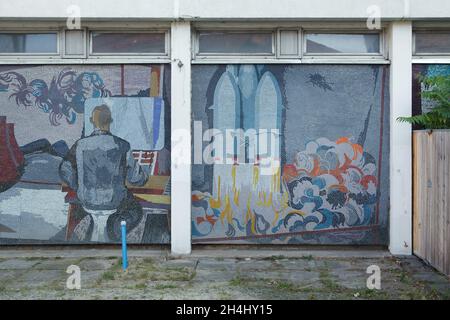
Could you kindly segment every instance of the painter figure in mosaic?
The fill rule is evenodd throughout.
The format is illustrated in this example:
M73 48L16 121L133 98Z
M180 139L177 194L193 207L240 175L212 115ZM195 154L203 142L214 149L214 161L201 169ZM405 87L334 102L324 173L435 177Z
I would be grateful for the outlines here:
M125 219L129 234L145 232L145 223L141 206L126 187L126 183L137 186L142 186L148 181L148 175L132 156L129 142L114 135L110 131L110 126L113 121L109 107L105 105L101 105L94 108L90 120L94 127L92 134L77 141L62 162L60 168L60 177L70 188L76 192L77 204L73 213L76 223L71 234L71 241L115 242L120 241L120 222Z

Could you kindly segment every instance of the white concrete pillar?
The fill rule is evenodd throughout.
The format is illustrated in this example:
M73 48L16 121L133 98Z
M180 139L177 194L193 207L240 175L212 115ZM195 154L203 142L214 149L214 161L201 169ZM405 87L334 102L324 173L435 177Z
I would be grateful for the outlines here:
M408 21L398 21L391 23L389 35L389 49L391 62L390 73L390 240L389 249L392 254L401 255L412 255L412 139L411 124L401 123L396 120L399 116L410 116L412 111L412 23Z
M171 248L172 254L189 254L191 251L191 134L190 130L191 126L191 30L189 22L173 22L171 28L171 146Z

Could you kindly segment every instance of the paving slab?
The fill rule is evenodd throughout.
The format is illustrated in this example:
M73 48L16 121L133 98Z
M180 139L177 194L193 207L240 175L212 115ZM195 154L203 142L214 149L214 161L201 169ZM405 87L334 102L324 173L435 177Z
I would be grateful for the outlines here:
M247 260L242 261L240 260L236 261L236 270L239 272L257 271L261 271L272 270L276 268L272 262L273 261L263 260L259 260L253 259L255 260Z
M209 281L216 282L227 282L232 280L236 277L236 273L233 271L219 271L216 269L197 269L194 277L191 281L198 282L205 282L203 281L211 282Z
M196 270L205 270L226 271L230 271L236 272L237 266L236 259L232 259L230 258L222 260L203 258L198 260L197 259L198 263L196 267Z
M367 289L367 275L363 272L354 271L338 272L334 271L330 271L331 276L330 279L340 286L351 289Z
M196 259L171 259L173 260L161 261L155 261L155 263L159 266L163 268L175 269L182 268L194 269L199 261Z
M21 275L17 280L12 282L10 280L9 285L13 288L22 288L43 287L47 287L51 290L54 289L55 284L62 281L66 279L68 275L62 270L32 270L28 272Z
M107 270L117 263L117 259L100 259L94 258L96 259L84 259L78 262L77 264L80 268L83 272L84 271Z
M273 264L279 265L282 269L295 271L298 270L307 270L305 271L312 270L318 270L325 267L325 261L321 259L288 259L284 259L282 260L276 260Z
M17 258L15 259L10 259L0 262L0 270L22 270L32 268L32 267L40 262L40 260L30 260Z
M0 270L0 286L5 286L8 281L14 280L18 278L22 273L22 271L20 270Z
M40 270L61 270L66 271L69 266L72 265L78 265L80 261L79 259L58 259L51 258L43 260L33 266L33 269Z

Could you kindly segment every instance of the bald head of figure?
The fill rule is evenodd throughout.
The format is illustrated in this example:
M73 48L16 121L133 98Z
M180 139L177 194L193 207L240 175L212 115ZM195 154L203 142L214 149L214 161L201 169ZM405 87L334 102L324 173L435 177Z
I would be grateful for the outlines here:
M109 108L106 104L101 105L97 106L93 109L92 114L90 120L94 127L103 131L110 131L110 125L113 121L110 109Z

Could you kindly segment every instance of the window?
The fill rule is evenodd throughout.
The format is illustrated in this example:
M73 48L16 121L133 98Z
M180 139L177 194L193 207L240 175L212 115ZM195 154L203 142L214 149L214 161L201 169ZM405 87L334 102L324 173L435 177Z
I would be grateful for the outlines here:
M58 35L55 31L54 33L0 33L0 54L58 54Z
M342 54L380 54L380 35L373 33L308 33L305 34L306 43L305 54L323 54L327 55Z
M63 57L66 58L86 58L86 40L85 36L86 32L85 30L65 30L64 34Z
M298 30L280 30L278 34L279 41L278 42L278 55L282 58L287 57L287 58L299 56L299 34Z
M414 36L414 54L445 55L450 55L450 31L428 31L424 32L416 32Z
M95 55L109 55L124 54L128 55L143 54L167 54L166 45L166 32L152 33L124 33L102 32L91 32L91 53Z
M68 29L61 27L60 23L49 23L45 24L48 29L43 29L42 24L36 25L34 31L32 22L24 28L11 29L11 25L4 29L0 28L0 63L10 64L14 62L22 64L49 63L61 64L70 63L83 63L87 61L98 63L165 63L170 62L170 23L159 23L150 29L148 22L109 23L87 22L79 29Z
M198 33L198 54L206 54L204 55L213 54L232 55L236 54L245 55L274 55L274 36L272 31L262 32L252 32L214 31L203 31Z
M313 23L305 26L306 30L301 27L291 23L270 29L267 25L261 25L260 29L240 29L239 24L230 25L227 30L220 24L215 30L213 24L199 23L198 28L193 36L193 63L203 63L218 62L227 63L231 62L242 63L243 60L254 63L266 63L270 61L274 63L319 63L326 60L334 63L341 61L345 63L388 63L383 31L368 31L361 28L351 30L348 26L341 29L314 29Z

